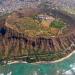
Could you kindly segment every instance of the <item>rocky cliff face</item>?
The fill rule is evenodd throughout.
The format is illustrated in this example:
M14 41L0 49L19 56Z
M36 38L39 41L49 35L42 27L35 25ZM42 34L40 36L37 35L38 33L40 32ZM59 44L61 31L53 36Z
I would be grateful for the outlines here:
M35 55L37 58L37 56L39 57L38 55L48 54L52 55L50 54L57 54L57 53L61 54L66 55L73 51L75 48L75 32L74 34L75 30L74 28L75 26L73 26L75 25L71 26L71 28L67 29L66 33L62 35L58 36L45 37L43 36L37 36L36 38L34 37L30 37L26 35L25 34L25 33L18 32L18 31L6 25L6 19L2 19L4 20L0 20L0 56L3 58L10 58L20 56L24 56ZM70 23L73 23L74 24L73 21ZM61 56L60 54L59 58ZM67 20L69 20L68 18ZM54 56L53 58L55 58Z
M62 36L54 37L44 38L46 37L38 36L37 38L33 38L29 37L22 33L16 32L18 31L12 30L12 29L5 26L4 25L4 21L1 21L0 24L0 54L2 54L3 58L8 57L20 56L24 55L33 54L36 52L38 54L46 53L50 53L55 52L53 53L58 52L62 52L65 54L70 52L75 49L75 36L74 32L71 32L66 35ZM65 51L66 53L64 53Z

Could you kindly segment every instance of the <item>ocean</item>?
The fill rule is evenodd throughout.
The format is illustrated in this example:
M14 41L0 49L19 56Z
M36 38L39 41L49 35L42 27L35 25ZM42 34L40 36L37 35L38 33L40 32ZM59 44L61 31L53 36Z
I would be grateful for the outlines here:
M51 64L35 64L25 63L27 64L23 63L9 64L8 64L4 66L0 66L0 75L75 75L75 54L72 55L72 56L68 58L63 61L57 63Z

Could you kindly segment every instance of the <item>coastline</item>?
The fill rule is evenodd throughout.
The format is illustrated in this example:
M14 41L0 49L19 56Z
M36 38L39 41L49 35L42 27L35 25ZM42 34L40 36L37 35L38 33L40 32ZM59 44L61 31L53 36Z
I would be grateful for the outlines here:
M75 51L72 52L68 55L67 56L57 60L53 61L38 61L40 62L30 63L33 64L52 64L60 62L68 58L74 54L75 54ZM29 62L23 61L8 61L7 65L8 63L10 66L10 64L23 63L27 64Z
M9 65L11 64L22 63L26 63L24 64L28 63L24 61L25 62L21 61L8 61L7 65L8 63Z
M36 62L36 64L48 64L48 63L52 64L57 63L63 61L68 58L74 54L75 54L75 50L73 51L68 55L67 56L57 60L53 61L44 61Z

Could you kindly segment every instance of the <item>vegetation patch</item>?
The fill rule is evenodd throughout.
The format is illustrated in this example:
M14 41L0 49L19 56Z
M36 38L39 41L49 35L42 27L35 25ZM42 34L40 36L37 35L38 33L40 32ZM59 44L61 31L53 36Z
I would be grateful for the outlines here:
M14 15L12 16L11 14L7 19L7 23L13 27L13 28L18 30L19 31L24 33L27 34L27 35L32 37L40 35L48 37L48 36L55 35L56 36L61 29L62 28L64 27L64 23L63 22L59 20L54 20L56 19L51 16L44 14L46 15L42 14L35 14L33 15L29 17L30 16L26 17L28 16L24 17L20 17L20 18Z
M60 29L64 27L64 23L58 20L56 20L51 23L51 27Z

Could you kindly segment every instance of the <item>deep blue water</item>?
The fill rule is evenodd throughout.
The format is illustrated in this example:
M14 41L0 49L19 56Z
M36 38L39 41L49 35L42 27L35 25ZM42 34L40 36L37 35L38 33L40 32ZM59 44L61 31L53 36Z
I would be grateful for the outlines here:
M0 66L0 75L75 75L75 54L72 55L72 56L65 60L61 62L53 64L27 64L21 63L8 65L4 66Z

